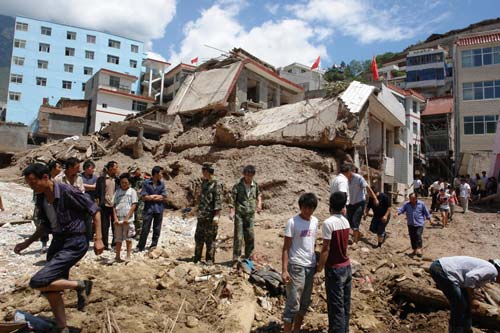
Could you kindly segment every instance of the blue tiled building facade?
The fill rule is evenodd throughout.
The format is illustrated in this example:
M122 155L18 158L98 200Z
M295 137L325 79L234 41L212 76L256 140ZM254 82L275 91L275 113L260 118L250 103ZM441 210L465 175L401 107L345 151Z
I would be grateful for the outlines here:
M140 77L141 71L141 64L144 54L142 42L106 33L44 21L22 17L16 17L7 102L7 121L24 123L29 125L36 119L40 105L45 101L54 106L61 97L76 99L84 99L85 84L99 69L103 68ZM140 82L138 81L133 85L134 92L138 92Z

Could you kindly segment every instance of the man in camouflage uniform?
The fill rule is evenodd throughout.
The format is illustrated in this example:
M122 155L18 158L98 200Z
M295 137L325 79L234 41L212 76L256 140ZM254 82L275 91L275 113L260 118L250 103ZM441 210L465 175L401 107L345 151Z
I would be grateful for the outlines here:
M206 263L210 265L214 263L215 249L215 241L217 236L220 213L222 206L222 185L213 177L214 169L211 163L204 163L202 168L203 180L201 187L201 194L198 209L198 217L195 235L195 247L194 262L198 262L201 260L204 243L206 246Z
M138 202L136 207L134 223L136 234L136 239L139 239L141 234L142 220L142 215L144 207L144 202L140 195L141 191L144 181L141 170L137 165L132 165L134 166L129 167L128 171L131 176L130 180L130 184L131 188L135 189L137 193L138 198Z
M255 173L255 167L251 165L247 165L243 170L243 176L238 183L233 186L230 208L230 216L234 223L233 254L233 261L235 262L240 259L243 240L245 244L245 258L250 258L254 249L254 217L256 211L260 213L262 206L261 194L258 185L253 180Z

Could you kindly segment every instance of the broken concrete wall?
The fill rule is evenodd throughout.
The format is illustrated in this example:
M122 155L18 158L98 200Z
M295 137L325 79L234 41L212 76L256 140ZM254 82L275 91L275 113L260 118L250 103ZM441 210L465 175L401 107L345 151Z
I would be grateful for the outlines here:
M0 123L0 137L2 138L0 141L0 152L15 152L27 150L28 127L24 125L4 123Z

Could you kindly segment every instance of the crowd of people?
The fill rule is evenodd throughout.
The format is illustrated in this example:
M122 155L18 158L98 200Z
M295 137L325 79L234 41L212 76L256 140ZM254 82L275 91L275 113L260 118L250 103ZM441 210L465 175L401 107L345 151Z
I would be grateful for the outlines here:
M89 160L83 163L83 171L80 171L80 160L69 158L64 165L56 161L45 164L31 164L23 172L24 178L35 194L37 229L31 237L16 245L14 251L18 254L40 238L48 259L46 265L31 278L30 286L46 296L54 314L59 332L68 332L62 290L76 290L79 310L84 310L92 289L92 282L88 280L69 280L69 271L88 251L90 241L94 240L94 251L97 255L114 247L116 261L121 262L122 243L126 244L126 260L130 259L133 239L138 239L135 251L139 252L157 247L160 238L164 206L168 193L162 178L163 169L157 165L147 174L135 165L128 168L128 172L120 173L117 161L108 161L100 175L96 175L94 162ZM321 224L322 241L321 250L316 252L316 240L320 224L313 214L319 203L315 193L303 193L298 200L298 213L286 222L282 252L282 279L286 286L286 301L283 319L285 332L298 332L310 303L314 274L324 271L329 324L329 332L348 332L349 326L352 278L348 247L356 249L363 236L359 228L372 209L373 213L369 231L377 235L377 247L382 247L387 238L386 227L392 216L406 215L409 237L414 256L422 257L422 237L425 221L431 219L430 213L423 201L418 199L419 192L410 194L408 202L393 211L390 196L384 193L380 183L369 184L353 165L343 164L331 184L331 194L329 199L330 217ZM234 224L233 265L244 259L251 259L254 251L254 218L262 209L262 195L255 180L256 168L248 164L242 171L242 177L232 188L230 198L230 217ZM215 261L215 244L223 203L223 186L215 177L215 166L204 162L201 169L203 180L198 200L197 221L193 262L201 262L205 248L205 264L212 265ZM454 257L433 262L431 273L438 287L449 297L464 296L449 286L474 288L495 279L499 282L500 261L490 262L470 257ZM450 206L458 204L454 186L438 181L439 186L431 186L434 204L431 210L439 209L442 213L442 225L446 226L454 211ZM450 327L469 328L470 307L473 303L468 292L468 302L462 307L452 307ZM472 189L463 178L457 192L465 213ZM464 276L473 271L475 278L473 283ZM151 226L153 230L151 243L146 247ZM47 248L48 234L52 234L51 245Z

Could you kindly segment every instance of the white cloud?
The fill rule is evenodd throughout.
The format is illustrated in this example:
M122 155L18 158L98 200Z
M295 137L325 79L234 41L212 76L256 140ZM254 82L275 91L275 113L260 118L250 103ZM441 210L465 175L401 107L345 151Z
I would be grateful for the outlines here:
M344 34L355 38L362 43L369 43L377 41L398 41L412 38L425 30L429 27L429 23L421 23L429 20L422 20L423 14L418 9L414 10L409 8L409 6L401 7L397 3L387 8L380 7L383 2L374 2L367 0L310 0L304 3L287 6L287 8L291 13L308 21L327 26ZM440 5L437 1L434 6Z
M266 10L268 10L272 15L276 15L279 9L280 9L280 5L277 3L267 3L265 6Z
M238 15L243 7L235 5L233 0L232 5L228 7L223 3L218 3L203 11L197 20L188 22L184 28L184 38L179 48L171 49L170 59L174 64L180 61L187 62L198 55L201 61L220 56L221 52L205 47L205 45L228 51L235 47L240 47L269 63L276 66L281 66L296 62L312 64L319 54L323 59L327 59L326 46L317 42L327 35L326 30L316 30L308 23L302 20L293 18L276 21L268 21L259 26L248 29L239 24Z
M84 1L74 0L47 0L43 1L35 0L2 0L1 8L2 14L15 16L20 15L45 20L52 20L58 23L84 27L85 28L108 32L145 42L145 48L151 47L151 40L160 38L164 36L166 26L170 23L176 12L176 0L144 0L140 1L132 0L88 0Z

